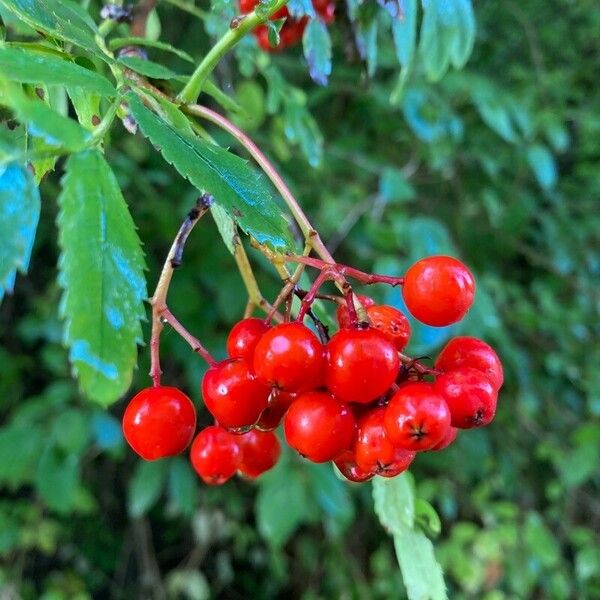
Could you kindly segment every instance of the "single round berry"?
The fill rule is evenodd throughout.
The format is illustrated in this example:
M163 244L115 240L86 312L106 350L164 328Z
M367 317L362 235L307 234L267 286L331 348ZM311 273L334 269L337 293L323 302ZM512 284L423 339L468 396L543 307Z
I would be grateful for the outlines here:
M428 450L439 444L446 434L450 425L451 415L448 407L443 397L439 394L431 383L423 382L413 382L405 384L392 396L385 411L384 424L386 434L394 446L407 450L416 451Z
M350 448L354 440L356 425L355 419L348 406L325 392L309 392L300 395L291 405L284 418L284 432L288 444L306 458L314 462L320 463L335 459L344 451Z
M447 430L446 434L439 443L430 449L432 451L440 451L446 448L452 444L455 440L459 431L456 427L450 426Z
M133 450L145 460L154 460L179 454L190 444L196 428L196 414L194 406L189 398L176 387L158 386L141 390L130 402L126 408L122 422L123 431L125 438Z
M237 441L237 437L219 426L209 426L201 431L194 440L190 452L190 459L194 469L206 484L219 485L223 484L235 474L242 461L242 453Z
M454 370L445 372L436 379L435 388L445 399L451 414L451 423L453 427L466 429L488 425L494 419L497 402L497 393L487 376L480 370L470 367L462 367Z
M367 481L373 478L374 473L362 470L357 464L354 453L351 449L342 453L334 462L339 471L347 480L358 483Z
M202 381L202 394L206 407L215 418L220 425L228 429L238 429L253 425L267 405L270 392L269 388L258 380L245 360L241 359L231 359L219 363L211 368L206 372Z
M335 2L330 0L313 0L313 6L318 15L322 18L324 22L328 25L333 22L335 15Z
M228 355L232 358L243 358L252 364L255 347L264 333L270 329L270 325L262 319L252 317L243 319L234 325L227 338L226 347Z
M249 478L256 478L273 467L278 461L281 451L280 443L275 433L252 430L236 437L237 441L242 453L242 459L238 471Z
M326 386L340 400L348 402L368 403L385 393L394 382L399 372L400 364L395 346L378 331L374 329L342 329L333 336L327 345L328 356L326 374Z
M367 308L367 314L372 327L378 330L389 340L393 343L397 351L402 352L406 347L409 341L411 333L411 329L410 324L406 316L400 311L393 307L385 305L374 305Z
M254 427L261 431L272 431L278 427L289 407L297 398L298 394L286 392L279 390L273 390L270 397L268 406L264 409Z
M446 326L456 322L463 318L473 303L475 291L475 283L472 274L462 262L452 257L446 256L432 256L420 260L413 264L406 273L403 288L403 296L408 309L415 318L428 325L435 326Z
M342 304L337 307L336 316L339 326L343 329L350 328L352 325L350 319L348 308L346 304ZM364 308L367 309L375 304L375 301L371 298L367 296L363 295L357 295L357 297Z
M408 468L415 456L415 452L402 449L394 446L387 435L384 426L384 418L385 408L381 407L372 410L361 418L358 423L358 431L354 451L355 460L358 467L364 472L374 473L386 477L392 477L404 471Z
M263 335L256 347L254 355L254 369L259 379L267 385L290 392L298 392L310 390L320 386L323 382L323 373L325 365L324 348L313 332L301 323L294 322L276 325Z
M435 364L436 369L443 371L450 371L462 367L471 367L482 371L488 378L497 392L503 384L503 369L502 364L498 356L491 346L479 339L473 337L463 336L451 339L439 354Z

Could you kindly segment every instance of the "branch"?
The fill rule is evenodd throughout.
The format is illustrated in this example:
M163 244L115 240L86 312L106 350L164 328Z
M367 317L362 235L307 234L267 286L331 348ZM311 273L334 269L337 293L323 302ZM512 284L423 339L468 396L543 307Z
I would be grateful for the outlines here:
M133 36L140 37L145 37L147 21L150 14L157 4L158 0L141 0L138 5L134 8L132 25L131 26L131 32Z

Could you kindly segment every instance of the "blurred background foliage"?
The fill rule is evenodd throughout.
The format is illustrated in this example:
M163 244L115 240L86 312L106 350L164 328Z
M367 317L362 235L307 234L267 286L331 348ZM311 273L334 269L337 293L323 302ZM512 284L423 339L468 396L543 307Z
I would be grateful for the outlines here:
M416 324L410 354L435 354L449 336L465 331L495 345L506 366L506 381L493 427L463 435L446 453L420 456L412 469L419 498L431 502L441 517L441 529L424 502L416 514L435 541L452 599L600 598L600 348L598 341L600 194L599 154L600 104L597 82L600 14L594 1L542 0L475 3L477 30L474 52L464 70L437 74L421 48L411 67L398 76L398 61L384 8L351 0L350 10L361 10L359 31L353 32L341 1L333 28L333 71L327 88L312 84L299 49L267 57L248 37L218 69L215 78L250 114L235 118L274 159L339 261L386 273L401 273L411 261L430 253L455 253L471 266L479 283L476 305L463 324L436 330ZM120 429L123 401L106 412L85 402L71 378L57 308L55 217L60 168L43 181L44 205L29 276L18 279L15 293L0 306L0 559L0 597L52 600L98 598L215 598L388 599L405 597L393 545L374 517L370 485L346 485L326 466L309 466L291 454L257 483L234 481L217 490L200 484L184 457L143 464L124 445ZM150 147L118 127L107 150L145 247L151 289L174 233L197 195ZM243 314L245 296L238 273L214 226L206 220L193 236L169 295L174 313L218 355L223 355L226 331ZM174 2L160 2L147 34L168 41L199 59L211 45L200 21L178 10ZM172 331L163 336L164 378L200 401L201 362ZM209 36L223 30L236 10L231 2L215 0L203 23ZM279 286L275 273L250 249L265 296L273 297ZM132 391L148 385L148 351L143 347ZM175 70L186 70L179 58L151 51L150 56ZM385 302L402 307L398 290L368 290ZM211 131L224 146L232 140ZM100 4L87 2L96 17Z

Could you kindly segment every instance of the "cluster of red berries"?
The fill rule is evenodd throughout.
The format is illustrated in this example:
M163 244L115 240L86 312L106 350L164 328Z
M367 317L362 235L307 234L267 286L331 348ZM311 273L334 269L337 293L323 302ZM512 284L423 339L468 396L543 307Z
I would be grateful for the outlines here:
M280 51L288 47L295 45L301 38L308 22L308 17L302 17L299 19L293 18L290 14L288 8L284 6L273 14L270 18L271 21L285 19L279 34L280 40L278 45L274 47L269 43L268 26L263 24L256 27L253 33L256 38L259 45L264 51L271 52ZM311 0L316 13L327 25L333 21L335 12L335 1L329 0ZM243 14L252 12L260 0L240 0L240 9Z
M441 450L453 442L458 430L488 425L495 415L498 392L503 382L502 362L487 343L472 337L455 337L444 347L432 369L402 354L412 334L407 317L394 307L378 305L367 296L357 296L361 306L359 320L349 304L340 305L336 313L340 329L324 343L303 322L291 321L273 325L262 319L250 317L239 321L229 333L226 347L229 358L210 366L201 383L204 402L217 424L203 429L191 444L191 464L206 483L222 484L237 472L253 478L275 465L281 450L273 430L282 422L286 442L306 459L318 463L333 461L341 473L351 481L365 481L376 475L392 477L406 470L418 451ZM137 453L150 460L179 453L187 447L195 433L196 419L192 402L175 388L157 387L141 391L126 408L123 424L126 439ZM473 303L475 287L471 272L458 260L448 256L423 258L409 269L403 281L403 296L410 313L424 323L439 326L448 325L462 319Z

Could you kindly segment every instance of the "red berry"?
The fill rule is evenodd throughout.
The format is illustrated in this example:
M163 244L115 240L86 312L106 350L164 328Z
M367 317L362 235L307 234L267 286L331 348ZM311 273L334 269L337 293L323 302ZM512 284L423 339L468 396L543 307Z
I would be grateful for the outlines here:
M270 325L261 319L252 317L243 319L234 325L227 338L226 347L228 355L233 358L243 358L252 363L254 351L257 344L264 333L270 329Z
M202 393L206 407L220 424L227 429L234 429L246 427L254 424L268 404L270 389L258 380L245 360L241 359L232 359L221 362L212 367L206 372L202 381Z
M439 444L446 434L450 424L451 417L449 409L444 399L435 389L433 384L424 382L413 382L402 385L398 391L392 396L385 411L384 424L387 435L393 445L406 450L417 451L428 450Z
M436 369L443 371L448 371L463 367L471 367L482 371L488 378L492 384L495 390L499 390L503 383L503 369L501 361L493 348L483 341L477 338L464 336L465 337L456 337L450 340L440 353L435 364Z
M438 377L435 383L435 388L443 397L446 401L451 414L451 425L463 429L485 426L490 423L495 415L497 400L497 393L487 376L480 370L470 367L463 367L444 373Z
M125 438L133 450L145 460L154 460L179 454L188 446L194 434L196 427L196 414L194 406L191 401L183 392L174 387L158 386L141 390L130 402L126 408L122 422L123 431Z
M410 323L405 315L400 311L393 307L385 305L374 305L367 308L367 314L372 327L381 332L387 339L391 341L399 352L403 351L409 342L411 331Z
M264 383L277 388L292 392L304 391L316 388L322 384L325 362L323 346L312 331L302 324L297 322L278 324L263 335L256 347L254 357L254 368L257 376Z
M261 49L267 52L276 52L282 48L281 44L275 47L271 46L269 39L267 26L263 25L258 25L253 33L256 39L258 44Z
M344 452L334 461L337 468L346 479L353 482L364 482L370 480L375 474L361 469L356 463L355 456L353 450L349 450Z
M279 425L289 407L296 399L298 395L293 393L285 392L281 390L273 390L270 397L268 406L264 409L254 427L261 431L270 431L276 429Z
M258 4L259 0L240 0L239 4L240 6L240 11L244 14L246 14L253 11L256 5Z
M354 453L357 466L364 472L374 473L386 477L392 477L404 471L408 468L415 456L415 452L405 450L394 446L387 435L384 426L384 420L385 408L381 407L372 410L359 420L357 437L354 449Z
M281 451L279 440L274 433L252 430L236 437L237 441L242 453L242 460L238 470L244 475L251 478L256 478L264 472L272 468L278 461Z
M446 448L452 444L455 440L458 433L458 429L450 425L447 430L446 434L439 443L430 449L432 451L440 451Z
M339 331L332 337L327 346L328 354L328 364L326 372L326 384L329 390L342 401L351 402L368 403L385 393L394 382L399 372L400 362L394 345L375 329L356 330L344 329Z
M309 392L299 396L297 400L292 403L284 418L284 430L286 439L289 445L309 460L319 463L334 459L350 447L354 439L356 427L356 422L352 413L348 406L325 392Z
M350 318L348 308L346 304L342 304L337 307L336 315L340 328L344 329L346 328L350 328L351 326ZM357 295L360 302L365 309L375 304L375 301L371 298L367 296L363 295Z
M190 451L190 459L193 467L205 483L212 485L221 485L234 475L240 465L242 458L242 453L238 445L236 436L218 426L209 426L201 431L195 438Z
M428 325L435 326L446 326L456 322L463 318L473 303L475 291L475 284L472 274L462 262L452 257L446 256L433 256L419 260L410 267L406 274L403 289L403 296L409 311L418 320Z
M323 20L326 24L330 24L334 20L335 10L335 2L328 0L313 0L313 5L317 13Z

